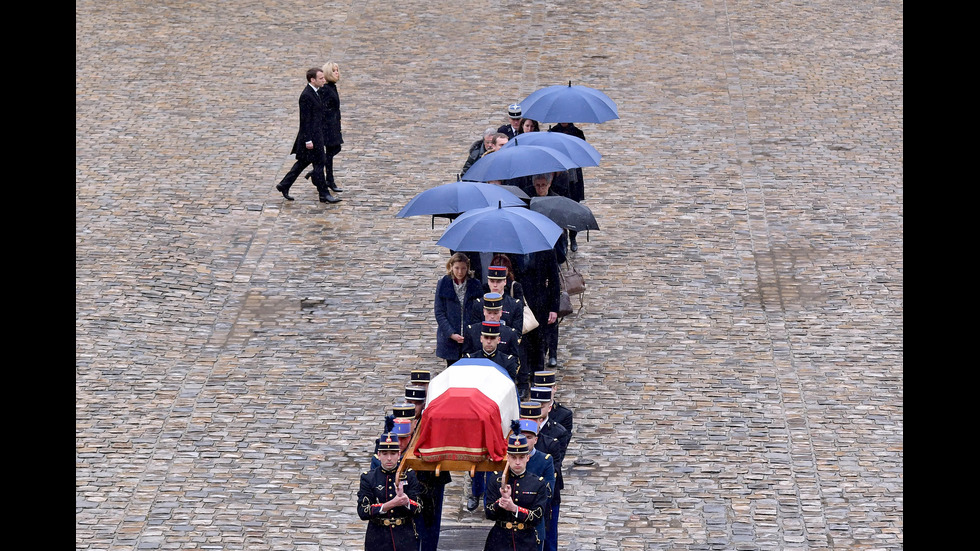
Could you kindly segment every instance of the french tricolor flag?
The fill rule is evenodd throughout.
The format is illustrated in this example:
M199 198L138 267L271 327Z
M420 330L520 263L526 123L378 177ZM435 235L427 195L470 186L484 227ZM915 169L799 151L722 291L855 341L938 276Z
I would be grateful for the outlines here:
M419 437L415 452L421 459L432 462L445 460L481 462L485 460L500 461L506 457L506 438L512 420L519 419L519 401L515 385L505 370L490 360L463 358L433 378L428 387L426 406L423 412Z

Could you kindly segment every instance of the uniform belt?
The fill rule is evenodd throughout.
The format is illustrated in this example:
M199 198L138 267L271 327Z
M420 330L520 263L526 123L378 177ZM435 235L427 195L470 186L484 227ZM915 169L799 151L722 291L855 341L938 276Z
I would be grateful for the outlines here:
M386 518L384 519L372 519L371 522L377 525L382 526L399 526L408 521L403 518Z
M497 525L503 528L516 531L526 529L530 529L533 527L529 524L523 523L497 521Z

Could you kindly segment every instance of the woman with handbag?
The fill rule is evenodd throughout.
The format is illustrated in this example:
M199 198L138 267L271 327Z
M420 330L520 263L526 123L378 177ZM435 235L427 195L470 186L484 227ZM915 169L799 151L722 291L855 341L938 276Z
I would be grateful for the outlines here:
M469 257L457 251L449 260L446 265L447 274L439 280L435 294L434 311L437 324L437 356L446 360L448 367L461 358L464 330L465 314L467 307L474 300L482 296L482 287L479 281L471 276Z

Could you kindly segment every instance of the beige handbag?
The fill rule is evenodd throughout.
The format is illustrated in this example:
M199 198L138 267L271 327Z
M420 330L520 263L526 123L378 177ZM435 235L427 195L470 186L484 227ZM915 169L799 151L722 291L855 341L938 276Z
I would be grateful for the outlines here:
M522 334L526 334L531 331L539 327L539 323L533 313L528 303L526 301L524 305L523 316L523 327Z
M525 299L523 312L522 335L527 333L535 329L539 326L539 323L535 317L529 305ZM514 295L513 286L511 286L510 295L513 299Z

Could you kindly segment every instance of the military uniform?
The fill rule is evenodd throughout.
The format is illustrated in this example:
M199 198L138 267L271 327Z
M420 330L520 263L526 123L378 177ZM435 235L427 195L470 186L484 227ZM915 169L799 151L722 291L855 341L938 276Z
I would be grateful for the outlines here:
M556 482L553 459L550 454L533 449L526 465L526 469L529 474L541 476L548 485L550 491L554 494ZM545 509L545 520L538 523L535 529L539 542L543 545L546 540L547 532L547 520L550 516L551 507L549 502ZM528 431L537 434L537 425L536 421L528 419L520 419L522 432Z
M412 518L422 510L419 500L421 488L414 472L409 470L403 473L403 480L407 483L404 491L410 500L410 504L381 512L382 504L396 497L395 478L396 470L387 471L380 466L361 475L358 496L358 515L363 520L369 521L365 538L365 551L377 551L388 550L397 551L418 550L419 540Z
M513 513L498 506L497 501L500 497L501 475L497 471L488 477L485 511L485 518L496 521L487 537L484 551L533 551L539 549L540 543L534 527L541 522L550 496L550 490L544 478L526 471L520 475L509 473L507 482L514 502L519 508L518 513Z
M523 334L524 301L522 299L513 297L509 295L503 295L501 310L501 322L510 327L516 330L518 335ZM475 324L479 324L484 318L484 306L485 298L481 296L471 301L467 315L468 323Z
M518 358L518 371L520 374L520 369L519 348L521 340L521 335L513 328L502 324L500 328L500 340L497 349L507 354L513 355ZM464 355L482 350L482 345L480 339L482 328L482 319L480 322L466 326L462 351Z
M573 414L572 410L565 406L554 400L551 411L549 414L549 418L565 427L569 433L573 433ZM556 383L556 373L553 371L540 371L534 374L534 386L539 387L548 387L552 388L552 397L554 398L554 387Z

